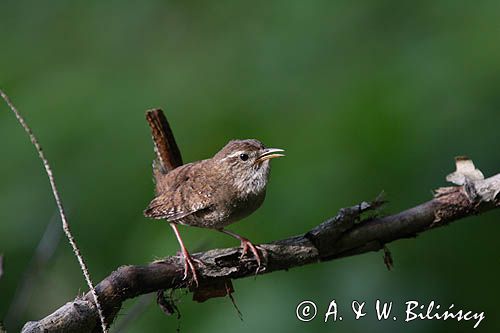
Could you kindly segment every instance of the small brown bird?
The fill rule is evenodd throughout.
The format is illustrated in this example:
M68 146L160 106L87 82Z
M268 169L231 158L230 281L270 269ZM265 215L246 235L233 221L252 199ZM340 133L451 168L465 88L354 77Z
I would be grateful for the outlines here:
M184 279L191 272L195 283L199 284L193 260L184 245L177 228L178 224L214 229L227 234L240 240L242 248L242 257L250 250L254 256L259 267L261 262L258 249L247 239L224 228L249 215L262 205L265 197L270 168L270 159L283 156L283 149L267 148L260 142L254 139L231 141L211 158L183 165L181 157L168 123L161 110L152 110L147 112L146 116L152 130L157 158L153 165L156 187L156 196L143 213L147 217L158 219L166 219L170 224L179 242L184 259Z

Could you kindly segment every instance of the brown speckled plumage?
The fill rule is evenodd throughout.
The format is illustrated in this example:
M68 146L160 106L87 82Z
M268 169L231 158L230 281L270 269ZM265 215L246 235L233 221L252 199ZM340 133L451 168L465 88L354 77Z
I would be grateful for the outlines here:
M241 240L243 257L249 248L260 266L260 258L257 248L247 239L223 228L249 215L261 206L265 197L270 168L270 159L282 156L281 149L267 148L256 139L232 140L211 158L183 165L180 153L168 123L160 109L147 111L146 117L151 128L157 157L153 164L153 170L156 186L156 195L144 212L144 216L156 219L164 219L169 222L179 242L185 261L185 279L190 271L196 284L198 283L194 262L183 243L176 225L178 224L215 229Z
M145 211L145 215L152 218L165 219L171 222L194 226L220 229L249 215L261 205L265 197L267 179L269 172L269 160L254 166L250 160L242 161L237 153L234 157L230 155L240 152L250 155L256 159L260 151L266 148L257 140L233 140L212 158L184 165L177 168L168 173L157 178L156 183L157 196L153 200ZM249 190L241 190L240 184L248 181Z

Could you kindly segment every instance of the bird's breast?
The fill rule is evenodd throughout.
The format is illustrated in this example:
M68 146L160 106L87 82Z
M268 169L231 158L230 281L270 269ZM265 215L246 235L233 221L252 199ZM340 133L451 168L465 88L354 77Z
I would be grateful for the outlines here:
M228 224L230 224L240 220L250 215L261 206L265 198L266 193L265 189L255 194L251 194L241 197L237 197L226 204L230 213L228 217Z

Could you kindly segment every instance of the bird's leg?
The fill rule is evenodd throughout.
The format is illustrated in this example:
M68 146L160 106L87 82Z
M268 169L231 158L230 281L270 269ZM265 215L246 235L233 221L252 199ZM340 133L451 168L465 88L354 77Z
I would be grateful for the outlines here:
M243 258L248 251L249 248L256 259L258 267L257 268L257 272L258 272L261 266L261 258L256 246L253 245L248 239L230 231L225 229L217 229L221 232L229 235L241 241L242 253L240 260Z
M184 244L177 228L177 225L174 223L169 223L172 228L175 234L181 249L184 260L184 275L183 279L185 280L187 277L190 270L192 274L194 282L195 282L196 286L198 286L198 280L195 266L194 265L193 261L198 261L191 257Z

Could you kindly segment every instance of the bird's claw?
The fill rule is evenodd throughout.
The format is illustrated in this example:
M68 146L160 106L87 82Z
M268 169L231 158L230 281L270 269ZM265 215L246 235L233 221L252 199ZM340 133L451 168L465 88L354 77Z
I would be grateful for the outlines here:
M203 266L204 266L204 264L201 260L193 258L188 254L190 253L183 253L184 265L184 273L183 280L186 280L188 277L190 271L192 275L192 278L197 288L199 284L198 281L198 277L194 263L195 262Z
M251 251L257 263L257 267L256 274L258 273L261 267L261 258L258 250L260 247L253 245L248 239L242 238L241 241L242 253L240 257L240 261L248 252L248 248Z

